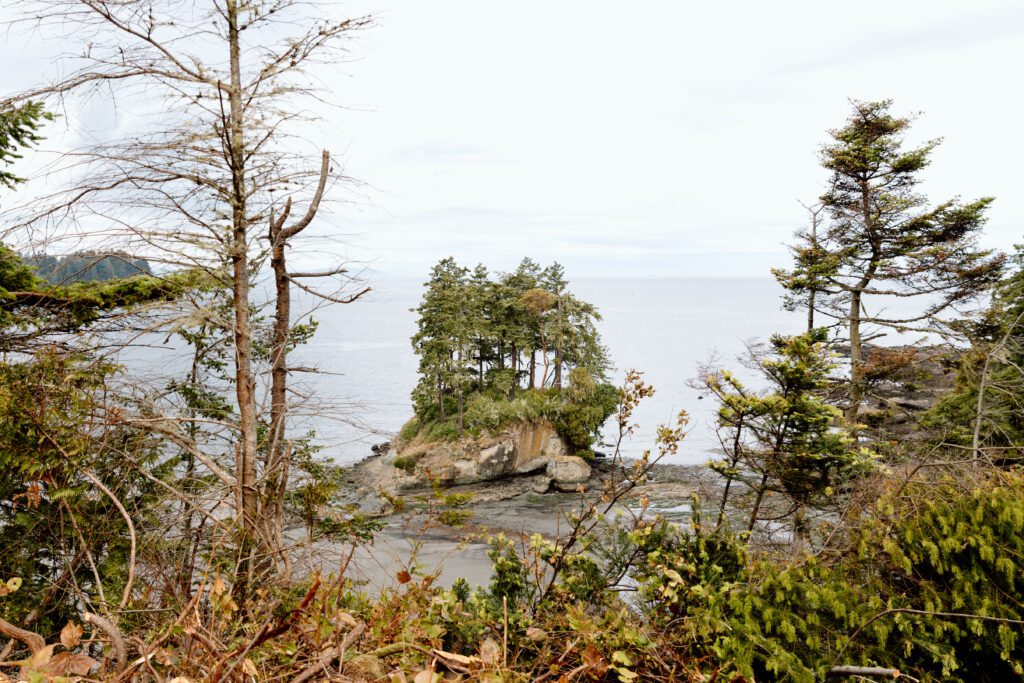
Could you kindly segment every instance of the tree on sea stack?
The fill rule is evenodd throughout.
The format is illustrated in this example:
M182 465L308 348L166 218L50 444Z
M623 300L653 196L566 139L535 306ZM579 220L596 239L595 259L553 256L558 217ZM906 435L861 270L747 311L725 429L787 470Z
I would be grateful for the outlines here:
M484 429L494 429L509 421L550 420L568 445L578 451L588 451L595 434L614 407L614 388L606 384L609 361L595 324L601 318L594 306L577 298L569 290L563 267L556 263L546 269L530 259L523 259L516 270L492 278L482 264L471 271L447 257L433 267L419 307L413 309L418 315L417 330L410 341L419 358L420 379L412 395L417 420L438 438L462 438L467 428L474 436Z
M829 188L820 199L829 219L813 237L803 233L792 248L796 263L794 269L773 271L778 281L793 294L815 291L816 311L846 327L850 346L851 369L845 412L846 423L855 429L866 390L866 367L862 345L883 335L885 330L932 332L942 328L941 314L976 299L998 280L1004 258L976 245L992 197L964 203L955 198L933 206L916 189L939 139L905 150L904 137L912 120L890 114L891 100L872 102L852 101L853 111L845 127L830 131L832 141L821 149L821 163L831 174ZM921 309L909 314L886 313L882 297L921 298Z

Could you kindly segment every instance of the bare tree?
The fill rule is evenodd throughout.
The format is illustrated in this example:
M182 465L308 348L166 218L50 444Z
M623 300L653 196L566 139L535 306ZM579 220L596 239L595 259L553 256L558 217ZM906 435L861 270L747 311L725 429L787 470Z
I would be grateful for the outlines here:
M18 95L13 101L37 99L65 109L72 98L112 94L116 102L130 102L141 123L124 136L68 151L46 170L52 179L66 180L60 189L23 208L15 225L25 235L116 246L167 266L185 266L203 271L222 289L227 308L205 307L209 299L197 298L189 318L230 332L234 413L218 427L231 433L229 452L206 453L172 414L141 417L191 453L231 490L239 530L240 586L279 541L267 529L280 528L280 498L288 473L284 428L287 367L284 358L290 327L290 301L282 301L281 283L293 280L284 269L283 249L316 217L332 173L326 152L319 167L308 164L300 127L314 117L308 108L323 103L322 92L311 79L311 66L345 60L345 39L354 31L368 26L369 18L330 19L322 3L282 0L26 0L14 24L80 47L66 76ZM270 252L279 276L273 342L270 436L261 442L259 330L254 317L260 305L253 290ZM306 191L312 196L307 212L295 225L284 227L293 200ZM273 205L285 193L289 197L279 218L273 218ZM234 461L229 469L218 464L225 456ZM342 268L322 274L343 276ZM269 234L257 228L270 223Z

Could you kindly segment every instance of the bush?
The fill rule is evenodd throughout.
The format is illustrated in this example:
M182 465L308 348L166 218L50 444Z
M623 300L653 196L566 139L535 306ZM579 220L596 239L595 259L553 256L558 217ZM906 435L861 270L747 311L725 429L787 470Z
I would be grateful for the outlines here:
M393 462L393 466L398 469L402 470L409 474L413 474L417 464L422 457L422 454L415 454L413 455L396 457Z
M412 441L418 434L421 428L421 423L418 417L414 416L404 424L400 430L399 435L406 442Z
M458 430L456 425L452 420L447 420L442 422L435 422L429 425L427 435L431 441L444 441L453 440L458 437Z

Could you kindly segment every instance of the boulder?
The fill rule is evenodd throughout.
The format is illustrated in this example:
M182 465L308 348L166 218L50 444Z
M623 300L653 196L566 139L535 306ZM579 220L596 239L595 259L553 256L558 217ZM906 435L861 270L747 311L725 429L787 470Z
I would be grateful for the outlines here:
M567 449L564 441L558 435L551 424L546 422L526 423L511 428L510 433L515 445L515 459L514 472L521 474L544 470L553 458L567 455Z
M567 454L567 447L551 423L545 420L514 423L494 432L458 440L430 441L423 431L410 440L396 440L389 449L377 448L382 455L381 462L390 465L398 458L405 462L414 461L415 468L402 468L412 477L404 485L426 484L431 476L449 484L469 484L524 474L545 472L550 462Z
M477 461L477 469L479 478L484 480L498 478L506 475L511 471L515 458L515 444L510 440L505 440L481 449Z
M532 482L531 487L534 492L540 494L546 493L551 489L553 481L551 477L546 476L542 476L537 478Z
M581 458L573 456L558 456L551 459L547 466L547 474L553 481L556 488L562 491L575 491L581 483L585 485L591 475L591 466Z

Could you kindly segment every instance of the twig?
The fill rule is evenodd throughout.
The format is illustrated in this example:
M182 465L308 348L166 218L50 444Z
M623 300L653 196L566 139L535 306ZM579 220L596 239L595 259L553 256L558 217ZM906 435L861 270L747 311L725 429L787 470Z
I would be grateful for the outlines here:
M91 624L107 635L110 640L116 656L115 663L115 671L119 673L124 670L127 660L126 649L124 639L113 623L102 617L93 613L83 613L83 620Z
M332 648L320 656L317 661L302 671L299 675L292 679L292 683L304 683L312 678L332 664L335 659L344 658L345 653L362 635L366 629L365 623L359 623L354 627L336 647Z

